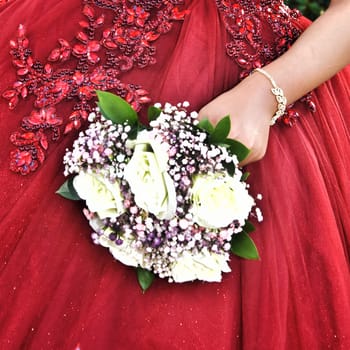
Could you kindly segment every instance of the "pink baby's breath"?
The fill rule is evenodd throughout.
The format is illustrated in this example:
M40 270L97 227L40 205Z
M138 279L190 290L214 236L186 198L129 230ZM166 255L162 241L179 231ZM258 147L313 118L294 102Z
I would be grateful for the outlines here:
M225 227L217 229L201 226L196 222L191 212L193 202L191 190L195 176L216 173L226 173L226 166L231 165L237 169L234 176L241 176L236 156L229 153L225 147L207 143L207 133L197 127L198 121L196 112L187 113L189 103L185 102L176 106L166 103L159 118L150 122L149 136L165 151L168 158L166 171L176 191L176 206L174 216L170 219L161 219L156 215L138 206L129 183L125 178L125 171L135 151L130 146L134 140L129 140L130 125L116 125L103 117L97 109L87 118L91 123L86 131L80 133L78 138L74 143L72 152L68 150L64 156L65 176L83 173L98 174L111 183L118 183L123 197L124 211L121 215L100 220L98 215L84 208L84 214L91 223L93 222L95 230L92 236L94 242L109 248L115 258L133 266L139 266L171 281L176 281L175 268L179 258L183 263L191 262L190 255L199 261L215 257L221 261L217 266L219 275L229 270L227 263L233 235L242 231L242 222L235 220ZM255 210L258 219L262 220L261 210ZM155 106L161 108L160 103ZM214 264L215 258L210 264Z

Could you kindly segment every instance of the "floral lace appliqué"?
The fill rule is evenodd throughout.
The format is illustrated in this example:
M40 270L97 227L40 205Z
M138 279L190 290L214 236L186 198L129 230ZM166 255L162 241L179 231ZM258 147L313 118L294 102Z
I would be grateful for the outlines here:
M17 147L10 153L10 169L24 175L36 170L43 161L50 141L58 141L62 132L66 134L81 127L90 112L95 100L95 90L111 90L128 101L137 112L150 101L148 92L140 86L123 82L123 74L135 68L143 68L156 63L156 50L155 43L160 36L170 31L174 21L183 20L188 13L179 6L183 4L183 0L82 0L84 18L79 23L80 28L73 41L60 38L58 44L50 53L46 62L42 63L34 58L23 26L19 26L17 38L10 42L13 63L17 70L17 78L12 87L3 93L10 109L14 109L21 99L26 99L30 96L34 96L34 104L32 112L23 118L21 129L11 134L11 142ZM256 68L264 66L285 52L301 33L295 23L300 15L298 11L288 9L281 0L215 0L229 35L226 45L226 53L240 69L240 79L244 78ZM71 114L64 118L57 112L56 107L61 101L72 101L73 106ZM281 119L286 125L293 125L298 117L298 113L290 107ZM311 110L316 110L310 93L302 99ZM66 61L75 62L74 68L63 68ZM114 14L111 21L106 19L110 13ZM267 32L271 34L270 39L266 39Z
M179 6L183 1L175 0L171 1L111 0L83 0L83 14L85 19L79 22L80 29L72 43L62 38L58 40L58 46L51 51L45 64L34 59L24 27L20 24L16 40L10 42L13 63L17 70L17 80L12 87L3 93L3 97L8 100L8 107L13 110L21 99L26 99L31 95L35 97L34 107L30 115L23 118L20 131L14 132L11 136L11 141L16 147L10 154L11 159L10 166L11 170L25 175L36 170L43 161L50 141L58 140L62 131L66 134L75 129L79 129L86 119L92 107L96 90L111 90L128 101L137 112L142 105L150 102L148 92L138 85L124 83L121 79L123 74L136 67L143 68L155 63L156 50L154 43L162 35L170 31L174 21L183 20L188 11L181 11ZM62 101L74 101L73 111L66 119L57 114L56 106ZM74 69L57 68L67 60L77 62ZM107 10L113 12L113 20L107 23L105 14Z
M227 54L241 69L240 78L242 79L249 75L256 68L260 68L268 64L288 50L301 33L295 24L300 16L299 10L292 10L285 5L281 0L244 0L239 1L229 0L217 0L217 5L222 14L223 20L230 38L226 45L226 50ZM281 119L283 123L290 126L294 125L299 115L290 105L286 112ZM312 99L312 94L310 93L300 100L304 102L311 111L315 111L315 105ZM267 33L271 33L272 40L265 39Z

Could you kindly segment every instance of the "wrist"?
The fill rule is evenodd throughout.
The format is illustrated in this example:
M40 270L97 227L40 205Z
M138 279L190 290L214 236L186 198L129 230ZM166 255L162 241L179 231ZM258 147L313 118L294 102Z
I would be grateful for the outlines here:
M271 92L274 96L276 100L277 108L277 109L270 121L270 125L273 126L276 122L279 119L283 116L287 108L287 100L284 94L284 92L282 88L278 86L276 82L272 76L265 70L261 68L256 68L253 72L253 73L257 73L265 77L270 82L272 87L270 89Z
M270 81L264 75L257 73L252 74L242 81L242 87L247 90L247 94L251 96L251 101L258 107L261 112L263 118L265 118L266 122L270 124L271 119L275 114L278 108L278 104L275 97L271 91L272 86Z

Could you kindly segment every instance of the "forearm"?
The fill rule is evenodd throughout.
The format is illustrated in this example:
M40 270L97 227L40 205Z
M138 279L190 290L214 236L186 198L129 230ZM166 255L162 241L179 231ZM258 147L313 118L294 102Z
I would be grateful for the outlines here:
M348 64L350 63L350 0L339 0L332 2L330 8L302 34L288 52L264 68L275 78L278 85L283 88L289 104L292 103L327 80Z
M310 26L297 41L290 50L264 68L274 79L279 86L284 90L288 103L293 103L308 92L312 90L328 79L345 66L350 63L350 0L334 0L329 10L317 21ZM240 165L244 165L262 158L266 152L270 129L270 121L276 111L277 105L276 99L271 92L271 82L262 73L254 73L243 80L233 88L220 95L201 109L199 114L200 118L207 117L215 124L225 115L231 115L232 127L230 133L230 137L238 140L251 149L250 155Z

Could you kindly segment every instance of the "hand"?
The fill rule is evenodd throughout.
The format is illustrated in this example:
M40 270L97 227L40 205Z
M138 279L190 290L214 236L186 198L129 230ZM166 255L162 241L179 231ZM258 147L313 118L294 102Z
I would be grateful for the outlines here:
M247 78L230 90L220 95L205 106L199 112L199 119L206 117L215 125L223 116L230 115L231 121L231 128L229 137L238 140L251 150L249 156L239 165L243 166L249 163L262 159L266 152L268 141L270 126L270 121L277 107L275 99L270 90L271 87L269 82L266 78L256 73Z

